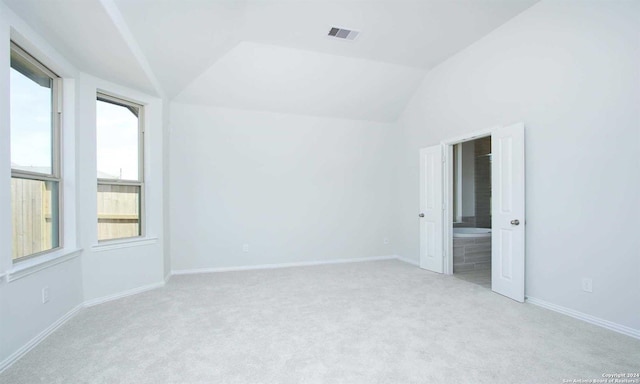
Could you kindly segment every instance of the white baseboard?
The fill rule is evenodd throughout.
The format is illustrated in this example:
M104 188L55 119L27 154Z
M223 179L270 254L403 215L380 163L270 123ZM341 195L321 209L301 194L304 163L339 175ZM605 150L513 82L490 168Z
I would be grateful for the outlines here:
M155 283L139 287L118 293L97 298L85 301L84 303L84 307L89 307L104 303L110 301L122 298L140 293L162 287L166 283L163 281L161 282Z
M419 261L417 261L406 258L400 256L396 256L397 259L404 262L415 266L419 266Z
M208 273L252 270L296 267L322 265L348 263L387 260L397 259L397 256L393 255L388 256L366 257L362 258L338 259L315 261L288 263L267 264L261 265L240 266L228 267L204 268L193 269L173 270L170 275L178 275L193 274Z
M0 373L1 373L35 347L42 341L61 326L75 316L83 307L82 303L68 312L20 348L0 363Z
M595 325L632 337L640 340L640 330L632 328L609 321L565 307L558 305L539 299L531 297L527 297L526 302L578 319L586 322Z

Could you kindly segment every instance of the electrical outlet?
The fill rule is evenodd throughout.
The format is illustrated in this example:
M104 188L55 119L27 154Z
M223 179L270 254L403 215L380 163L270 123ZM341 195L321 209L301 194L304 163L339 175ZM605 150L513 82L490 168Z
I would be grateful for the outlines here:
M49 288L47 287L43 287L42 290L42 302L43 304L48 302L49 300Z
M582 281L582 290L586 292L593 292L593 283L591 278L583 278Z
M243 244L242 248L243 252L249 252L249 244Z
M383 244L389 244L389 239L388 238L384 238L383 240Z

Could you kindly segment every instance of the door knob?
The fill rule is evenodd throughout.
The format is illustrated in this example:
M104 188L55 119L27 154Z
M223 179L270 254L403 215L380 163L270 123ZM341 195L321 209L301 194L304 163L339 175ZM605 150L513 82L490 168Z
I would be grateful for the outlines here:
M424 213L420 213L419 216L419 217L423 218L425 216Z
M516 226L520 224L519 220L515 219L513 220L512 220L509 222L513 225L517 225Z

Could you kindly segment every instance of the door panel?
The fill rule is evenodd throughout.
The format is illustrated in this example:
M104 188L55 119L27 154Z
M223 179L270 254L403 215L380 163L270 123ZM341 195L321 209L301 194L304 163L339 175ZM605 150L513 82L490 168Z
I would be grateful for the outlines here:
M517 124L512 126L497 128L492 133L492 272L492 290L520 302L524 301L525 276L524 272L525 264L525 173L524 154L524 124Z
M426 269L436 272L443 273L443 214L442 210L443 196L442 147L439 145L420 150L420 212L425 216L420 218L420 267Z

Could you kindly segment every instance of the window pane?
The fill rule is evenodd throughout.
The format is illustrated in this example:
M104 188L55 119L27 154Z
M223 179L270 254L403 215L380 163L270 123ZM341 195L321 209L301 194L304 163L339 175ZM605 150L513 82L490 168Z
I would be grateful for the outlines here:
M98 240L106 240L120 238L135 237L141 235L140 224L140 186L110 185L106 185L98 184Z
M12 50L11 55L10 86L10 119L11 141L11 156L12 168L22 170L47 174L52 174L52 145L53 141L52 108L52 86L53 80L45 73Z
M128 107L98 100L97 105L97 178L104 179L139 180L138 170L139 152L138 139L139 141L138 108Z
M58 182L45 181L15 178L11 178L12 202L12 229L13 243L12 259L18 259L36 253L59 247L58 223L59 211Z

